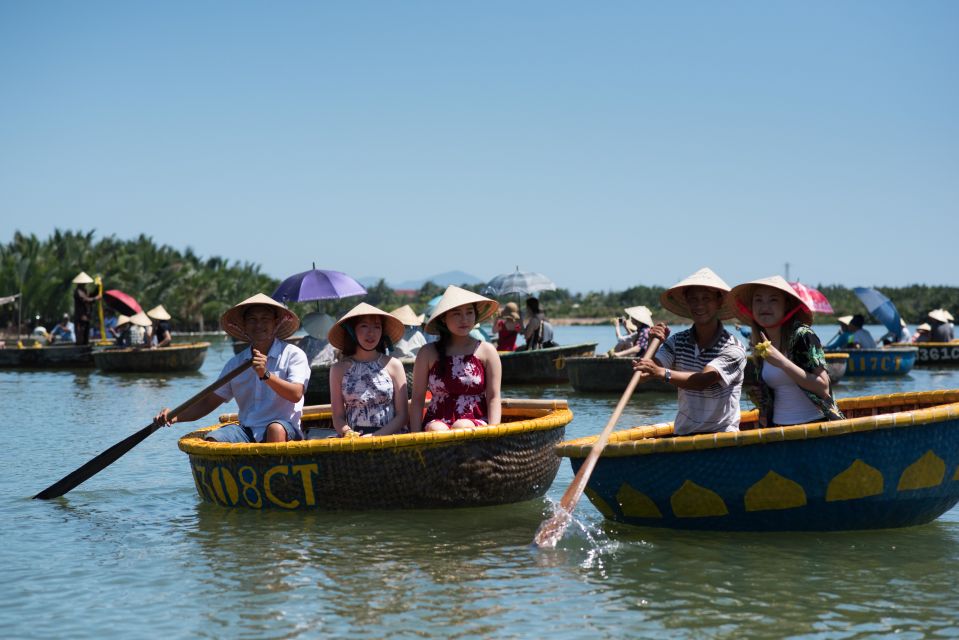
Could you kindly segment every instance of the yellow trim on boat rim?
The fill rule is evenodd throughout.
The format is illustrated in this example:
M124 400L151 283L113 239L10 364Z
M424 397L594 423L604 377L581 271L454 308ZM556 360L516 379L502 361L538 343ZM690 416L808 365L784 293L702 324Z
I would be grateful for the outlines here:
M842 410L875 409L915 405L930 405L926 408L904 410L899 412L852 418L836 421L753 429L744 431L673 436L673 423L640 426L614 433L602 453L602 457L622 457L663 453L677 453L700 450L837 436L849 433L921 425L959 418L959 390L942 390L938 391L898 393L842 399L837 402ZM557 455L573 458L585 458L598 436L588 436L559 444L556 448ZM741 422L756 422L758 410L742 411Z
M344 438L329 438L278 443L222 443L203 439L203 434L226 424L235 423L235 419L191 432L179 439L178 446L181 451L206 457L248 457L252 455L275 456L298 456L322 453L346 453L412 447L428 447L449 444L467 440L484 440L531 432L549 430L564 426L570 422L573 416L565 400L536 401L534 406L517 406L504 399L502 412L504 417L521 415L533 417L528 419L497 425L459 429L442 432L423 432L383 436ZM331 412L326 411L307 415L321 419L331 419Z

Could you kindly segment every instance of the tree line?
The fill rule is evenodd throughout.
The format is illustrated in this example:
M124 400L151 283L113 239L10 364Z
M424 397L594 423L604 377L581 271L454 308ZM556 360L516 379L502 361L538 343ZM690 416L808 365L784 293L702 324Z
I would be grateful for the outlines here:
M112 236L96 239L96 231L54 231L46 240L16 232L10 242L0 246L0 297L22 292L22 315L25 328L38 322L49 329L65 311L72 314L72 279L81 271L103 278L104 289L118 289L133 296L146 309L162 303L173 317L173 328L178 331L217 330L220 315L232 305L258 292L272 293L280 281L261 272L260 265L217 257L201 258L189 247L183 250L157 244L146 234L126 241ZM620 291L571 292L565 289L541 293L540 300L550 318L580 318L600 322L623 314L623 308L643 304L651 309L654 319L672 322L680 320L660 307L659 298L665 287L639 285ZM290 304L299 315L318 309L337 317L362 300L387 310L408 304L421 314L429 301L442 293L444 288L429 281L411 295L394 291L383 279L368 288L366 297ZM938 307L959 311L959 287L916 285L901 287L875 287L895 303L903 318L910 324L922 323L928 311ZM837 316L867 312L851 290L842 285L813 285L826 295ZM17 324L17 305L9 304L0 307L0 326L11 328ZM462 286L485 295L484 284ZM499 298L502 302L523 300L514 294Z

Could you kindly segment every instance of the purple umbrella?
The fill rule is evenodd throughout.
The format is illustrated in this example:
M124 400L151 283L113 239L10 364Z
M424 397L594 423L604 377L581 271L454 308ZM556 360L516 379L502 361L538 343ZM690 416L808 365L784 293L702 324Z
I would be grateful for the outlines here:
M273 293L271 297L279 302L296 302L337 299L367 294L366 289L350 276L344 273L337 271L318 269L315 268L286 278Z

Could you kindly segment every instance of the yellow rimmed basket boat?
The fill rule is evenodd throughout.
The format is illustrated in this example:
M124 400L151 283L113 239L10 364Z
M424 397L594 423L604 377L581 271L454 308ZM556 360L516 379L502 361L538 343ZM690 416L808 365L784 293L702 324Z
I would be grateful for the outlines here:
M757 411L742 413L742 432L673 437L671 423L638 427L613 434L590 478L586 494L600 512L609 519L634 525L680 529L774 531L779 530L849 530L903 527L931 522L959 502L959 389L850 398L838 401L848 419L839 421L756 429ZM596 437L589 437L562 443L556 448L578 471Z
M831 384L837 384L845 375L849 358L849 354L845 353L835 353L829 352L825 354L826 364L826 370Z
M170 346L157 348L108 348L93 351L93 360L96 368L105 372L127 372L150 373L196 371L203 365L210 342L205 342L174 344Z
M361 438L326 438L332 427L329 407L307 407L302 420L310 440L272 444L229 444L203 440L204 433L236 421L236 414L221 415L219 424L190 433L179 440L179 448L188 454L197 491L202 500L228 507L347 510L469 507L512 503L543 496L552 482L561 462L555 450L573 416L564 400L503 400L503 424L450 431Z

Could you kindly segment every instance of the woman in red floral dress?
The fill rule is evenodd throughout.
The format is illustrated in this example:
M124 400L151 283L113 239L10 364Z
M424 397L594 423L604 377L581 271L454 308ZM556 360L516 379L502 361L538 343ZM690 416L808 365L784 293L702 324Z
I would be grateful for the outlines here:
M492 344L474 339L469 334L475 324L492 316L499 306L495 301L455 286L449 286L426 324L426 332L439 336L439 340L423 346L418 353L414 366L412 403L410 417L410 431L440 431L501 423L500 385L501 367L498 353ZM432 398L424 416L425 398L428 389Z

